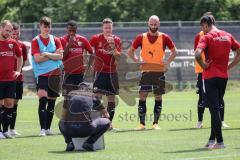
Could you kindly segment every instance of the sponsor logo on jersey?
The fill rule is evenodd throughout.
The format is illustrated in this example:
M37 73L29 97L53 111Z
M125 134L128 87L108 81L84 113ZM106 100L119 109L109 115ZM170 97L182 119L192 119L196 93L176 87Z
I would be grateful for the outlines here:
M81 48L71 48L68 50L72 53L82 53L83 51L83 49Z
M227 36L220 36L222 37L217 37L213 38L213 40L220 41L228 41L229 39L229 37Z
M14 55L15 54L11 51L8 51L4 52L0 52L0 56L4 57L3 56L9 57Z

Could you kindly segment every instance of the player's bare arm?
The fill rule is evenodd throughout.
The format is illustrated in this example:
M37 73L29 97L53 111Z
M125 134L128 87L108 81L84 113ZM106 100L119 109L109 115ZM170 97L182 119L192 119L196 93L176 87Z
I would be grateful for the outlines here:
M64 49L63 56L63 57L67 56L68 52L69 52L69 48L71 48L74 42L74 36L70 36L69 39L69 41Z
M167 66L169 66L170 63L174 60L177 55L177 50L175 46L172 50L171 48L171 53L169 57L166 62L163 63Z
M43 56L48 58L52 60L62 60L63 56L63 52L65 52L61 49L57 49L55 53L48 53L46 52L42 53Z
M132 47L131 47L128 52L128 56L135 62L139 62L139 58L135 55L135 49Z
M201 48L197 48L195 51L195 58L196 60L199 64L205 71L206 67L207 69L208 67L210 63L211 62L204 62L202 58L201 54L203 50Z
M49 60L49 58L43 55L42 56L39 52L39 54L35 54L34 57L35 62L38 63L44 62Z
M17 68L15 72L14 71L14 76L15 78L18 77L21 73L23 62L23 57L21 56L19 57L17 57Z
M238 64L240 60L240 48L238 48L235 53L235 56L233 60L228 66L228 68L229 70Z

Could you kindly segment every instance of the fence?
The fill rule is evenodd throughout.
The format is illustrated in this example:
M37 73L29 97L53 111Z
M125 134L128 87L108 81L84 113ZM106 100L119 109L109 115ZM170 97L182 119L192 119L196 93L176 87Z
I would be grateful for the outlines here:
M171 64L169 69L166 75L167 80L170 81L181 83L195 82L196 78L194 71L194 60L193 49L194 37L200 31L199 22L181 21L174 21L172 22L161 22L160 31L170 35L176 45L178 49L178 55L175 60ZM114 34L118 35L121 39L123 43L123 54L126 53L130 46L133 39L139 34L148 30L147 23L145 22L115 22L114 25ZM91 36L97 33L101 32L101 22L89 22L85 23L78 23L78 33L90 39ZM39 33L38 24L36 23L22 23L22 40L29 42ZM223 29L231 33L238 40L240 40L240 21L227 21L229 22L218 21L217 26L221 29ZM127 57L124 57L119 66L119 79L120 83L128 81L126 78L126 73L129 69L129 67L134 65L126 65L125 61ZM32 87L34 84L33 74L29 62L24 69L24 73L25 85ZM52 34L57 36L61 36L66 34L66 23L54 23L52 29ZM230 71L230 79L240 79L240 65ZM139 54L139 50L138 48L137 54ZM234 57L232 53L230 57ZM29 56L30 59L30 53Z

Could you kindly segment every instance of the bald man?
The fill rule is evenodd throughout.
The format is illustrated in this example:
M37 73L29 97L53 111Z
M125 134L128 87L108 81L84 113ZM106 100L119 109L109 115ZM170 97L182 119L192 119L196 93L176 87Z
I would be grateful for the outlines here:
M142 130L146 129L145 124L145 118L147 109L146 108L146 100L149 92L153 92L155 96L154 115L154 119L152 129L160 129L158 125L158 121L161 113L162 107L162 96L165 92L165 78L164 73L166 72L169 65L174 59L177 53L175 45L170 37L166 34L158 31L160 26L160 22L158 16L152 15L148 21L148 28L149 26L148 32L139 34L133 42L128 54L133 61L141 64L140 68L142 75L139 85L140 85L139 97L140 96L138 107L138 112L140 120L140 123L136 130ZM170 56L166 60L164 59L166 46L171 50ZM135 50L141 46L140 59L135 55Z

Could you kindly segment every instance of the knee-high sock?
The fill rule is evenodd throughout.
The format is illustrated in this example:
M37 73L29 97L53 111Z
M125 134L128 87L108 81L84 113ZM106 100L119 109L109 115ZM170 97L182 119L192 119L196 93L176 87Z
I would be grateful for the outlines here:
M10 129L15 129L16 120L17 114L17 106L19 105L15 104L13 108L12 119L10 125Z
M107 110L109 114L110 117L109 118L110 121L112 121L115 113L115 102L108 102L108 105Z
M154 120L153 124L158 124L158 121L161 114L162 108L162 100L158 101L155 100L154 111Z
M205 108L204 106L200 105L199 104L197 109L198 111L198 121L202 121L201 122L203 121L203 116Z
M198 105L197 112L198 110L198 121L203 121L203 116L205 108L204 104L203 103L203 99L202 92L197 93L199 94Z
M41 129L46 129L46 111L47 97L41 97L39 100L39 105L38 112L40 125Z
M3 132L7 132L12 119L12 116L13 108L5 108L5 112L4 113L2 125L3 125Z
M48 99L47 114L46 129L50 129L54 113L54 109L56 100Z
M147 110L146 107L146 101L143 101L139 100L138 111L138 113L140 121L141 124L145 125L145 119Z

